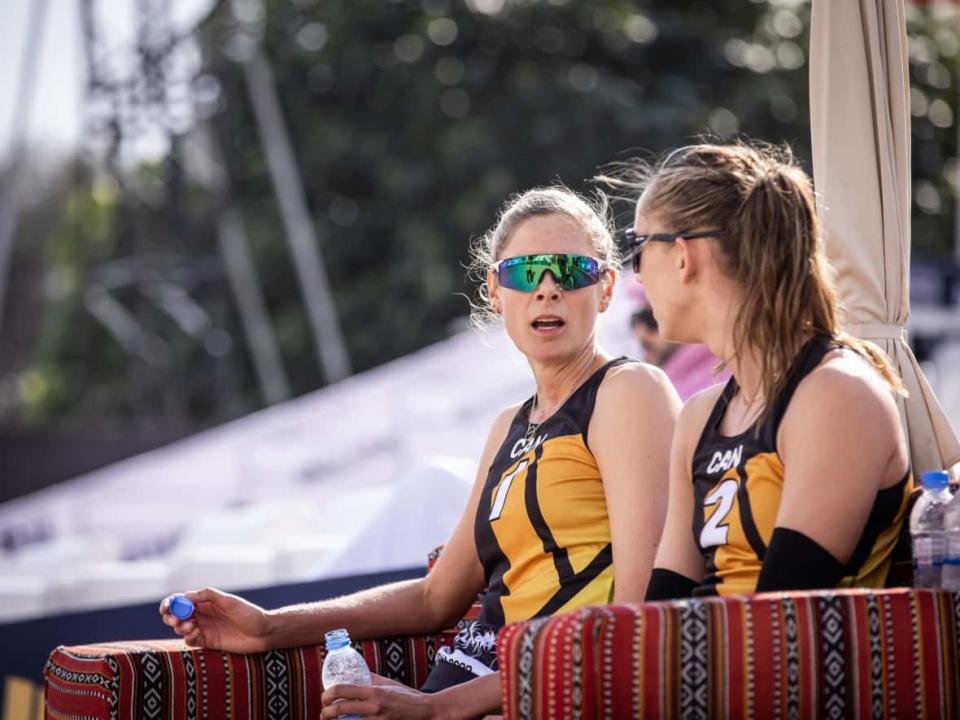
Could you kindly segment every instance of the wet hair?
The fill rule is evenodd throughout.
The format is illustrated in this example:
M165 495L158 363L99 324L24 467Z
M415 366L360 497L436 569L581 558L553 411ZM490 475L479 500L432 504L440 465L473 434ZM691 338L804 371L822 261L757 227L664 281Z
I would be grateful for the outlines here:
M864 357L897 393L905 394L902 382L883 352L874 344L842 333L839 326L840 311L828 261L823 251L822 230L817 217L812 182L788 148L755 143L738 142L730 145L701 144L678 148L654 163L639 161L619 167L612 177L601 178L616 188L641 193L646 208L660 215L674 232L717 227L726 231L726 237L710 240L724 272L742 288L745 297L734 323L734 349L739 354L748 346L760 354L765 416L782 390L791 366L810 334L825 334Z
M472 302L471 319L475 325L484 325L497 318L490 305L486 281L487 271L503 258L503 252L513 231L525 220L538 216L561 215L570 218L581 227L589 239L594 256L599 260L603 269L615 269L620 267L620 255L612 237L608 203L605 195L598 193L592 197L584 197L562 185L535 188L513 195L506 200L499 213L497 223L487 232L471 244L469 274L478 284L477 299Z

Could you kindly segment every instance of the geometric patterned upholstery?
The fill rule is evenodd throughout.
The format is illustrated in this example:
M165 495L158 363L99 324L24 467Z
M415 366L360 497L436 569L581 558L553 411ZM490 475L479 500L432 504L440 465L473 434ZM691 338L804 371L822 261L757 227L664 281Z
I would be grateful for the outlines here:
M261 719L318 718L321 710L321 668L326 653L324 645L241 655L189 648L180 640L122 642L55 648L44 669L47 718L164 719L188 720L214 718ZM352 642L354 647L363 654L371 671L412 687L421 687L433 666L438 648L451 645L460 628L479 615L480 605L476 602L454 628L431 635ZM443 546L428 553L427 572L434 568Z
M796 592L597 607L506 627L497 639L505 718L806 718L891 717L960 718L960 594L901 588L897 589Z
M179 640L129 642L56 648L48 659L44 672L47 718L101 718L113 720L138 718L204 719L229 718L257 719L318 718L321 711L321 668L326 649L322 646L304 647L247 655L189 648ZM452 644L455 629L437 635L358 642L353 645L363 653L372 671L416 688L424 682L440 646Z

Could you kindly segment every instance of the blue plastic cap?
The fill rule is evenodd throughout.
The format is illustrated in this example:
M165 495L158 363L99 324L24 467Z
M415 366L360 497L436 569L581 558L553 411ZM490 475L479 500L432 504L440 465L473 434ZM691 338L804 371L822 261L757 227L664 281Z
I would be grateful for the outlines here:
M174 616L180 620L185 620L191 617L194 611L194 605L192 601L183 594L179 594L172 597L169 604L170 611Z
M922 484L924 489L936 491L941 491L947 488L949 484L949 474L945 471L928 471L922 473Z
M349 635L347 629L336 629L325 633L325 640L326 650L331 651L349 645L350 641Z

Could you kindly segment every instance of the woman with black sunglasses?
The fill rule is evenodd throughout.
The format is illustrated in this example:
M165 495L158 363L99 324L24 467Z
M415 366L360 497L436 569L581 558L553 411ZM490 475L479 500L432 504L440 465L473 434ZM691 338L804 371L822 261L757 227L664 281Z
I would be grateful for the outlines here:
M647 599L778 590L883 585L904 519L913 479L894 395L903 392L901 382L879 348L840 332L837 303L823 251L810 179L787 152L744 144L691 146L674 151L654 167L640 166L624 182L640 192L630 237L633 265L656 315L663 338L704 344L732 370L732 379L692 397L682 411L673 443L668 517Z
M188 593L196 607L194 620L178 621L169 611L169 599L160 604L164 621L190 644L244 652L317 642L332 628L345 627L355 639L428 633L452 626L481 594L481 615L458 635L454 649L442 652L422 692L377 678L371 687L340 686L324 689L324 719L349 713L387 717L476 717L499 710L502 695L496 665L495 633L505 624L607 602L641 601L648 582L665 514L670 440L680 401L661 371L625 358L612 358L596 343L598 317L610 304L619 262L602 207L596 207L565 188L555 187L529 191L508 201L496 226L475 246L476 268L484 275L477 312L498 318L531 367L536 394L501 413L489 434L469 503L433 570L424 579L399 583L341 599L268 612L231 595L211 590Z

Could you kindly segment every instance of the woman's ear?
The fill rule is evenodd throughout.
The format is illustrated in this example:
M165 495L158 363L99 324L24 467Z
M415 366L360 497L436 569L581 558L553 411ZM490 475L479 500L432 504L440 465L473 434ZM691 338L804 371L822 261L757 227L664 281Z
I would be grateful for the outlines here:
M675 242L675 247L677 251L674 259L676 268L679 273L680 281L685 284L689 283L695 278L698 261L693 245L684 238L680 237Z
M486 279L487 293L490 306L495 313L501 314L501 302L499 296L499 285L497 281L496 274L492 268L487 271Z
M617 272L613 269L609 269L603 272L601 279L601 294L599 308L599 312L605 312L612 301L613 293L617 278Z

